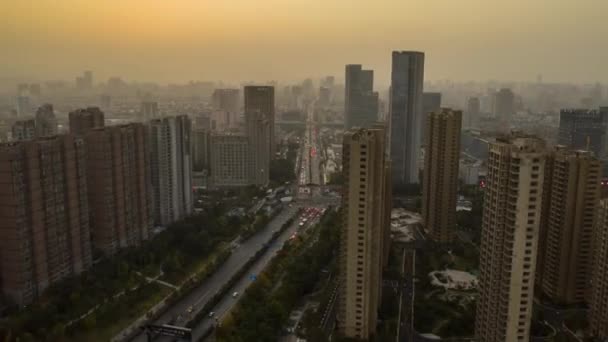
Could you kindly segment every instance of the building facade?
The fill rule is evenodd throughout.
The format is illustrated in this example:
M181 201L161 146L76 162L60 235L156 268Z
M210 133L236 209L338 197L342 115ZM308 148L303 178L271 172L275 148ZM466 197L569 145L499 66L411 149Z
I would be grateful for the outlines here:
M608 236L608 199L603 199L599 203L596 213L593 242L594 240L591 277L591 281L588 317L591 333L599 342L608 339Z
M86 153L83 141L71 135L40 138L36 140L2 144L0 148L0 228L0 270L2 277L2 292L20 306L30 303L52 284L63 279L80 273L90 267L92 262L89 232L89 215L85 157Z
M424 145L426 141L426 126L425 128L426 123L425 121L429 113L433 113L438 111L441 107L441 99L442 95L438 92L424 92L422 99L423 104L422 105L422 128L420 137L421 145Z
M142 241L147 240L153 221L151 217L151 189L149 152L147 146L145 125L138 123L94 129L85 134L85 139L87 150L87 167L92 246L106 255L113 255L121 248L140 245Z
M475 325L475 335L479 342L529 341L535 279L535 272L540 222L541 218L546 147L544 141L535 137L517 136L502 137L490 144L484 200L480 257L479 291Z
M345 129L349 129L353 127L357 127L368 128L378 121L378 93L373 91L373 70L363 70L361 65L346 65L345 70L345 110L344 115Z
M400 185L418 182L418 161L421 143L422 117L422 104L424 73L424 53L409 51L393 51L392 58L391 85L389 103L390 131L390 156L392 167L392 185Z
M191 122L187 115L152 120L149 124L149 132L151 175L153 190L153 215L155 223L164 226L181 219L190 214L193 210L192 187L191 131Z
M563 147L557 147L550 157L551 161L545 171L547 200L544 224L541 230L537 281L541 281L537 286L552 303L560 305L584 304L591 274L593 222L599 194L601 175L601 165L599 160L593 156L591 152L569 150Z
M573 149L591 150L598 157L602 157L606 151L606 132L608 128L608 110L603 111L582 109L565 109L560 111L560 119L558 135L558 143Z
M35 118L35 128L37 137L49 136L57 134L57 123L52 104L44 104L43 106L39 107L36 113Z
M385 260L385 251L389 248L386 244L390 213L386 207L391 205L386 202L390 192L390 182L386 178L390 172L390 166L386 157L386 130L379 127L367 129L353 129L346 132L343 139L343 173L346 181L343 186L341 238L339 260L339 270L340 286L338 295L337 326L340 334L348 338L367 339L374 335L377 321L377 312L381 297L382 267Z
M231 187L246 186L251 184L251 177L250 173L252 169L251 163L252 161L248 137L240 135L214 134L210 136L210 146L211 182L214 187Z
M141 103L140 110L140 118L143 120L150 120L158 117L159 115L159 109L158 102L154 101L144 101Z
M35 119L26 119L22 120L18 120L14 122L11 128L12 137L12 141L30 140L36 138L36 124Z
M512 117L515 113L515 96L511 89L503 88L498 91L495 95L494 106L494 117L502 123L509 125L511 122Z
M270 161L274 155L274 125L275 119L274 96L274 87L268 86L245 86L245 110L246 134L250 141L250 145L252 158L250 175L252 176L251 184L260 185L266 185L269 181L269 171Z
M77 135L82 135L86 133L90 130L94 128L105 127L104 117L104 113L97 107L89 107L84 109L79 109L69 113L69 121L70 133Z
M193 160L193 171L200 172L205 170L209 170L210 166L211 136L211 132L206 129L196 128L192 130L193 138L192 150Z
M459 170L460 138L462 115L461 111L455 111L448 109L444 109L427 114L426 127L425 159L422 183L422 216L425 228L433 240L444 243L452 242L455 237L456 227L456 207Z

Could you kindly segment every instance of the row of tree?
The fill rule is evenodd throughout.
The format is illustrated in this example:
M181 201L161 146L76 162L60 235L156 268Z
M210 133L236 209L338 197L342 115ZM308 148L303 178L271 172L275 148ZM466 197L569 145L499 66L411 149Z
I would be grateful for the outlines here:
M241 299L238 306L217 330L216 336L218 341L240 342L248 341L271 342L277 341L279 336L289 317L290 312L294 309L303 296L311 292L319 279L322 270L332 258L337 249L339 238L339 214L329 210L327 215L322 220L318 239L307 249L304 242L299 245L305 249L300 252L290 244L286 244L278 259L274 260L269 268L258 277L255 283L250 286Z

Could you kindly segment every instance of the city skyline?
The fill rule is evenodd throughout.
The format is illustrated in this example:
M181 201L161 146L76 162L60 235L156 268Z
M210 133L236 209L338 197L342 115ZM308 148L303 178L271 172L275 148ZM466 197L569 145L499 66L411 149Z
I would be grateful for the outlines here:
M412 1L404 2L387 0L380 3L334 1L330 3L297 0L284 3L274 0L255 3L243 0L229 3L182 1L176 4L157 1L145 2L138 0L92 3L80 0L70 0L57 4L50 1L12 2L5 7L7 18L1 25L0 36L5 52L0 58L0 76L9 79L46 79L69 78L82 70L94 70L98 80L118 75L130 80L173 82L196 80L270 80L287 81L330 74L340 75L344 64L358 62L374 70L377 85L387 87L390 77L390 50L418 50L427 53L428 79L482 80L499 79L510 81L534 80L540 73L546 81L596 82L608 79L608 71L601 67L608 53L601 43L608 30L600 24L601 14L608 10L608 3L590 0L576 2L544 0L531 3L520 0L502 3L464 0L457 3ZM570 25L568 30L563 30L563 18L582 25ZM45 55L45 63L40 63L40 55ZM242 51L248 51L246 59Z

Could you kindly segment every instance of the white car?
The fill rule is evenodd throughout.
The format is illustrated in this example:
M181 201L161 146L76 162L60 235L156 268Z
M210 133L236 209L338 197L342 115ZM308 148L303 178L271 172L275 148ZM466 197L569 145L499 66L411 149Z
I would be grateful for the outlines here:
M235 298L240 294L238 292L234 292L232 295L233 298Z
M210 318L214 316L215 314L216 313L212 311L208 314L208 318L209 316Z

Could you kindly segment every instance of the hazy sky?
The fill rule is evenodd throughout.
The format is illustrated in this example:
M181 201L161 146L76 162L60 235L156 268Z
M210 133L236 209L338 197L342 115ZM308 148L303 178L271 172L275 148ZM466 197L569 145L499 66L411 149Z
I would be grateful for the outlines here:
M98 81L117 74L128 80L184 81L191 80L296 80L309 76L315 77L330 74L343 78L345 63L360 63L373 69L378 83L386 83L390 73L390 54L392 50L420 50L426 52L426 79L483 80L491 79L514 80L534 80L539 73L548 81L608 81L608 0L2 0L0 7L0 77L72 78L85 69L93 70Z

